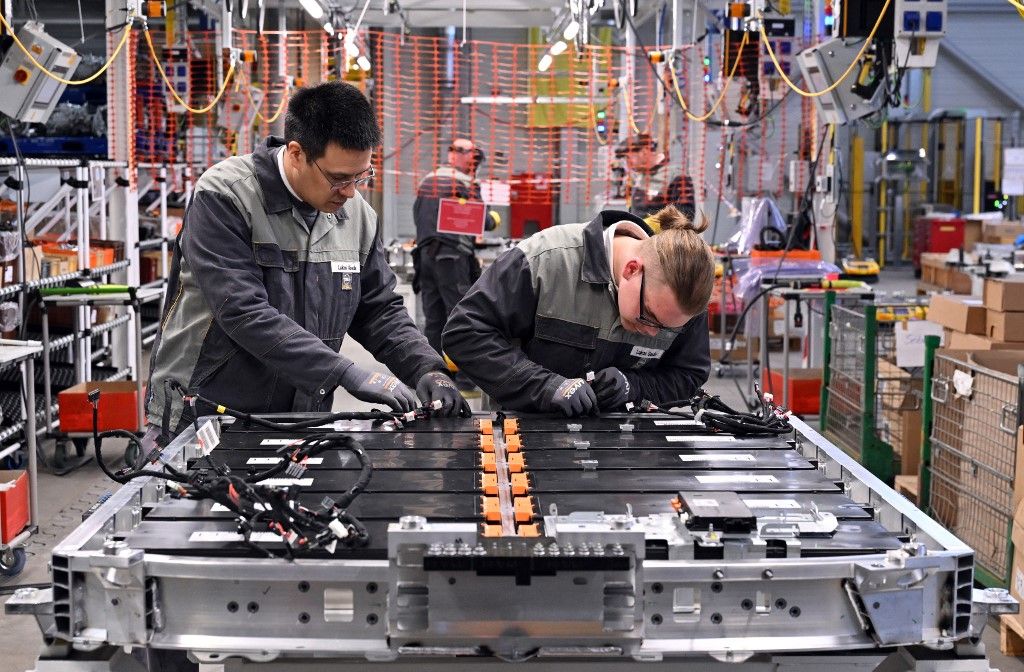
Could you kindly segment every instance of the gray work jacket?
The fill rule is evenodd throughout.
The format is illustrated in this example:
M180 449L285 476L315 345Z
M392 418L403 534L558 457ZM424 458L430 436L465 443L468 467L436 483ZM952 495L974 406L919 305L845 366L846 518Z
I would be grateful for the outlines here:
M439 241L449 248L465 256L475 255L474 240L472 236L438 233L437 226L440 198L461 198L473 200L480 200L480 186L474 182L472 177L446 165L438 168L423 178L417 189L417 195L413 207L413 215L416 228L416 243L421 246L430 241L435 240Z
M245 412L328 411L339 379L352 362L338 353L347 332L411 387L428 370L446 370L443 362L416 328L395 289L396 279L386 262L375 213L360 195L350 198L337 214L320 213L312 227L308 228L280 176L274 151L283 141L271 137L251 155L228 158L207 170L198 181L175 244L164 312L153 354L147 405L148 422L159 425L164 409L164 382L170 378L220 404ZM171 395L171 432L183 422L181 396Z
M580 377L607 367L620 368L640 398L658 403L688 398L707 381L710 368L709 336L706 311L690 320L680 334L663 331L653 336L626 331L622 326L604 236L604 228L620 221L631 221L650 231L639 217L620 211L604 211L588 224L570 224L549 228L523 241L491 265L452 312L443 334L444 351L468 377L508 409L546 412L555 390L565 378Z

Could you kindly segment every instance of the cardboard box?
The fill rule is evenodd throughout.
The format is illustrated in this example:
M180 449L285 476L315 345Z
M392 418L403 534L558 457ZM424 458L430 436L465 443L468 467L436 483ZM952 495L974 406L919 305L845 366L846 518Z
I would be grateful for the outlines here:
M1011 595L1019 601L1024 600L1024 561L1024 502L1020 503L1015 510L1011 532L1011 538L1014 547L1013 560L1010 573L1009 588ZM1024 613L1004 616L1003 620L1010 619L1016 623L1019 629L1024 628Z
M1024 343L1024 312L1007 312L988 310L986 317L986 336L994 341L1020 343Z
M964 218L964 241L963 250L972 250L975 243L982 242L984 220L973 218L968 216Z
M0 542L7 543L21 532L29 522L29 481L27 472L23 470L2 470L0 474Z
M953 350L1007 350L1024 349L1024 343L1008 342L997 342L987 337L973 334L966 334L962 332L945 329L943 343L946 348Z
M1014 276L1004 278L989 278L984 281L984 304L987 309L998 311L1024 311L1024 277Z
M883 358L879 358L876 365L876 376L877 380L876 393L879 400L878 433L880 438L890 444L901 462L900 473L907 475L918 475L920 468L922 437L922 397L923 379L913 377L908 371L895 365Z
M984 222L982 228L982 242L996 244L1014 244L1017 237L1024 234L1024 225L1019 221L1006 221L1002 222Z
M971 334L986 335L986 320L985 309L981 298L961 295L950 295L936 294L931 297L928 314L928 320L953 330Z

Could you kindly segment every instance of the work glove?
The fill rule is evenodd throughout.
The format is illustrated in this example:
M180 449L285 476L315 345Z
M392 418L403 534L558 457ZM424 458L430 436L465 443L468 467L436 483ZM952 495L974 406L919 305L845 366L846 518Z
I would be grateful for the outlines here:
M548 404L548 410L556 410L561 412L566 416L571 417L596 414L598 410L598 402L594 391L585 380L578 378L564 380L555 391Z
M471 413L470 408L450 377L441 371L432 371L422 376L417 383L416 390L417 396L424 405L428 405L435 401L441 401L442 407L434 412L443 417L461 416L468 417Z
M591 384L596 396L598 404L601 410L607 412L621 409L629 401L633 401L631 385L623 372L613 366L598 371Z
M395 411L408 412L415 408L417 401L411 390L395 377L390 374L368 371L352 363L342 375L339 384L357 399L371 403L380 403L385 404Z

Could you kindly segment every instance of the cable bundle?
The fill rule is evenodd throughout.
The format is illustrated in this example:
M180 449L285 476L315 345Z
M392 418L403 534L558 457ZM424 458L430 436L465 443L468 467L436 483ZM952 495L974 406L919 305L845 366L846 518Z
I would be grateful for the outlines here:
M694 414L694 419L702 423L708 428L738 436L779 436L794 431L788 419L790 412L774 404L772 395L767 393L762 394L759 387L755 384L755 392L760 403L759 408L753 413L740 412L731 408L716 395L710 395L703 390L699 391L689 402Z
M158 449L145 456L140 438L125 430L98 431L98 414L99 390L94 390L88 394L93 410L93 435L96 459L102 471L114 481L125 484L135 478L146 476L163 479L174 485L171 492L176 497L197 500L209 499L222 505L235 514L245 543L270 557L279 556L251 541L251 534L258 532L273 532L285 541L285 557L292 559L298 553L321 548L332 554L339 543L349 547L365 546L369 538L365 526L346 509L363 492L371 480L373 467L363 447L350 436L337 432L320 430L279 449L281 461L262 471L251 470L245 475L233 473L228 467L213 460L209 454L202 457L191 470L184 472L163 461ZM261 485L261 481L281 475L291 478L302 477L310 458L331 450L346 450L357 456L361 469L356 482L336 501L326 497L315 510L297 502L298 488ZM106 438L125 438L137 448L142 456L142 466L128 465L115 472L105 464L102 454L102 441ZM228 415L258 420L241 413L224 409ZM160 463L162 470L145 468L146 462L153 464ZM324 419L294 425L322 424Z

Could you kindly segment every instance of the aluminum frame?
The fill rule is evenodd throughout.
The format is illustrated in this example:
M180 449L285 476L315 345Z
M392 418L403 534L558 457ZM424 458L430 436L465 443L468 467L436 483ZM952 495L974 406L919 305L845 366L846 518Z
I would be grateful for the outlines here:
M52 551L53 589L20 591L7 604L8 613L35 613L48 642L66 642L78 649L97 649L105 645L186 651L207 664L237 658L255 662L299 660L308 657L398 662L432 656L492 655L512 661L534 656L653 662L686 656L737 662L768 654L861 651L888 655L896 647L919 645L950 654L960 645L976 645L989 614L1016 612L1018 604L1003 590L973 590L973 551L800 420L794 419L794 445L855 501L873 508L877 522L908 537L902 548L881 554L817 558L765 558L762 544L719 536L725 548L723 560L685 560L689 533L672 514L643 517L580 513L545 517L546 538L479 538L476 524L434 523L415 517L405 517L390 525L388 560L208 558L146 553L110 537L139 525L145 510L165 496L162 481L142 477L122 487ZM511 576L487 576L457 565L470 559L581 555L619 556L619 566L593 571L569 567L516 582ZM200 453L195 433L190 429L162 451L162 459L179 467ZM669 560L646 559L644 540L654 537L669 541ZM220 429L222 419L203 419Z

